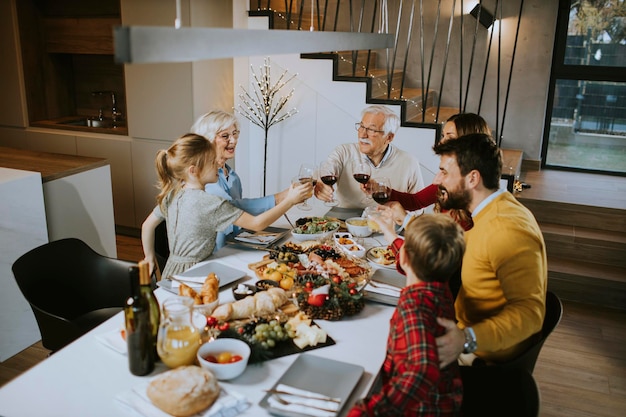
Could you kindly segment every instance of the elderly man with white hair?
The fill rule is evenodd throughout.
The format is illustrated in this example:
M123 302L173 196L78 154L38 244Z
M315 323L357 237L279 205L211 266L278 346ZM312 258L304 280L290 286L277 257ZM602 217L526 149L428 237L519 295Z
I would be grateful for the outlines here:
M355 124L358 135L358 142L338 145L328 157L327 161L334 165L338 179L335 192L339 207L346 208L364 208L368 203L363 199L364 193L359 183L353 177L353 160L360 160L370 167L372 179L384 177L390 179L390 184L392 189L403 192L414 193L422 189L424 185L418 160L410 154L392 145L395 134L400 124L399 117L387 107L380 105L374 105L366 108L362 111L361 121ZM327 202L333 200L333 188L318 181L315 190L315 196L319 199Z

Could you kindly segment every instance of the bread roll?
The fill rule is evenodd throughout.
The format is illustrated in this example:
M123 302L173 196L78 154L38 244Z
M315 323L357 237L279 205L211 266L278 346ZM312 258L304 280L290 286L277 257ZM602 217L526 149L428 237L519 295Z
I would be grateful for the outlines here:
M267 292L272 298L274 305L278 308L285 304L289 299L285 291L281 288L278 288L274 287L276 288L271 288L267 290Z
M256 314L255 301L257 294L252 297L247 297L232 303L232 313L230 319L238 319L247 318L252 316Z
M219 320L226 321L230 319L232 314L232 304L234 303L226 303L220 305L214 309L214 311L210 314L214 317Z
M254 298L255 304L256 314L261 316L265 315L270 314L276 311L276 307L274 303L271 295L267 293L267 291L257 293L254 297L248 297L250 298Z
M188 417L203 411L212 405L219 395L220 388L216 378L209 370L195 366L184 366L167 371L153 379L148 386L146 394L155 406L167 413L177 417Z

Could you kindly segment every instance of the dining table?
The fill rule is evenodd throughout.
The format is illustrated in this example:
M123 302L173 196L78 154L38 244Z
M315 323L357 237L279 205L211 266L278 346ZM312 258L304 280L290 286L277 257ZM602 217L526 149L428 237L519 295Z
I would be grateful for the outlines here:
M168 369L158 361L155 370L147 376L135 376L130 373L127 356L103 342L103 336L119 332L124 326L123 311L111 318L0 388L0 417L47 416L138 416L142 415L117 400L120 395L149 380ZM338 415L345 415L355 401L367 395L375 381L385 357L389 322L395 307L392 303L370 300L366 297L365 307L358 314L343 317L339 320L314 320L336 343L306 352L311 357L321 360L329 359L362 367L363 373ZM220 382L221 387L227 391L239 394L247 400L249 407L237 415L246 416L271 415L260 403L267 393L302 353L296 353L248 365L244 373L234 379ZM207 262L221 263L239 271L242 277L235 282L220 288L219 298L220 304L233 301L232 287L242 283L254 283L258 278L248 265L259 261L269 252L235 244L228 244L208 260L193 267L200 268ZM382 235L358 239L366 248L382 244ZM154 292L159 302L175 295L170 291L158 287ZM316 379L316 374L314 369L307 378ZM398 272L386 270L386 274Z

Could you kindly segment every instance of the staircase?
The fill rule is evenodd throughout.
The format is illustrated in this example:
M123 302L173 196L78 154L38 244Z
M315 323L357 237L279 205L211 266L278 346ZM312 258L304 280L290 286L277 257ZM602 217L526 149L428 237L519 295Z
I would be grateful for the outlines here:
M300 54L302 59L329 59L333 61L333 81L365 82L367 86L366 103L372 104L401 105L401 125L438 129L452 115L460 112L460 108L441 106L439 94L436 89L407 87L408 82L402 71L395 68L400 65L397 57L380 55L403 55L401 51L393 51L379 52L371 51L336 51L321 53ZM352 22L346 29L346 21L353 22L356 18L344 8L340 10L341 2L337 1L337 10L327 4L328 16L321 16L317 14L320 2L314 8L314 14L311 14L311 1L273 0L251 0L249 16L268 16L270 29L309 30L345 30L356 31ZM362 32L373 31L374 22L369 30L364 28L370 23L362 23L369 19L376 20L376 11L366 10L364 14L370 13L368 18L361 17ZM372 1L370 6L377 3ZM430 85L429 79L425 84ZM352 2L343 2L344 5Z

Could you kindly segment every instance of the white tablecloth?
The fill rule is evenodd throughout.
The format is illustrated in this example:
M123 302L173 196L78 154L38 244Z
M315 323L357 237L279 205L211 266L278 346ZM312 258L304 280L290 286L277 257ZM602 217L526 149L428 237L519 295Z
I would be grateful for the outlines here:
M4 386L0 390L0 416L6 417L83 416L131 416L135 414L119 405L115 398L119 393L129 390L140 382L165 370L165 366L159 363L156 370L148 377L133 376L128 369L127 357L107 347L95 337L123 327L123 314L120 313ZM366 372L349 401L349 405L366 394L384 360L389 322L394 307L368 301L362 313L335 322L318 320L319 325L336 341L335 345L314 350L310 354L363 366ZM269 415L258 404L265 394L264 390L270 389L298 355L290 355L255 365L250 365L240 377L229 382L222 382L223 386L246 396L253 405L241 415L250 416ZM236 248L227 246L212 258L245 272L248 276L237 282L256 281L254 273L247 268L247 264L259 261L266 252ZM233 300L230 288L220 293L220 302ZM159 300L169 296L169 292L160 289L155 292ZM376 240L367 240L366 246L377 245Z

